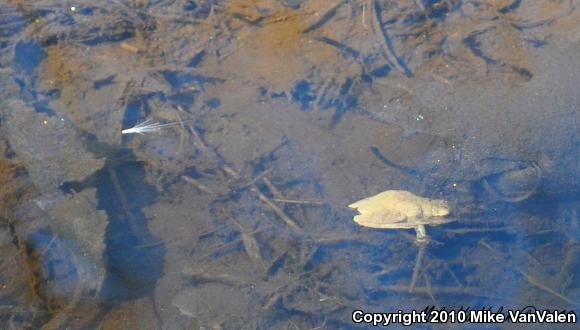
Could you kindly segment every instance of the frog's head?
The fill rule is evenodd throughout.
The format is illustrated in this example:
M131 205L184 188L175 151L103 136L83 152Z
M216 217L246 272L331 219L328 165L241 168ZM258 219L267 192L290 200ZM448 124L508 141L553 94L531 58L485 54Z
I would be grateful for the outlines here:
M443 217L449 215L450 211L450 209L448 203L444 200L430 200L431 208L431 216L438 217Z

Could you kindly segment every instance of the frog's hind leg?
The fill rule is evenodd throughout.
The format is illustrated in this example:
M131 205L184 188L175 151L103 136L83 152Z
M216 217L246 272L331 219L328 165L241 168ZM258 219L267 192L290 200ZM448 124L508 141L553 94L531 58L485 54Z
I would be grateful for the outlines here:
M418 244L423 245L427 242L428 239L425 226L423 225L418 225L415 227L416 235L416 239Z

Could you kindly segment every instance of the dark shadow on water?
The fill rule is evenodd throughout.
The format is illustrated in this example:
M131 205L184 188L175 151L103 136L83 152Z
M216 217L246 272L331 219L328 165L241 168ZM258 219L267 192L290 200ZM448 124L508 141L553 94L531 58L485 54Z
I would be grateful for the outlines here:
M149 232L147 228L147 219L143 213L142 208L153 203L155 199L155 189L146 183L143 165L137 162L125 162L114 168L105 169L97 173L99 209L105 209L109 217L109 223L106 234L108 275L101 294L106 298L135 298L149 294L154 289L157 279L161 277L163 272L163 258L165 253L163 245L147 246L158 241Z
M39 42L31 40L21 41L16 44L14 50L14 58L15 64L18 69L22 70L28 74L31 74L34 70L42 61L46 57L46 53L43 49Z
M70 182L62 186L64 191L77 190L93 187L97 189L98 209L106 211L109 220L105 234L107 275L101 291L101 297L106 301L114 301L137 298L149 295L153 292L157 281L163 274L163 264L165 253L164 245L156 238L152 236L147 227L147 219L143 212L143 208L155 202L157 194L155 188L147 183L143 164L135 160L131 152L123 149L116 149L113 155L110 154L105 167L81 183L77 182Z

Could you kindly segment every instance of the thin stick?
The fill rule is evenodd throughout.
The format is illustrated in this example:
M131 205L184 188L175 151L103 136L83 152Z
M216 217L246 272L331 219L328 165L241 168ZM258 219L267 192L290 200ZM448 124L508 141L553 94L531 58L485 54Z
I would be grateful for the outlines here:
M456 283L459 287L463 287L463 285L459 280L455 273L453 272L451 268L447 262L444 262L445 267L447 271L451 274L452 278L454 279Z
M428 290L428 294L435 304L436 305L440 305L436 298L435 298L432 285L430 280L428 274L424 273L423 276L427 290Z
M416 260L411 281L409 288L409 293L413 293L414 290L417 282L419 273L421 268L422 260L424 256L425 252L426 244L419 244L419 248Z
M332 17L336 15L336 13L340 6L341 6L346 2L343 0L341 0L324 13L317 21L312 24L302 31L302 33L308 33L320 28L321 27L327 23Z
M390 65L393 66L408 77L412 77L413 75L411 71L406 67L402 60L398 58L395 52L393 44L391 39L388 35L386 30L382 24L381 19L381 12L380 5L378 0L371 0L372 4L370 10L372 10L374 14L371 20L373 24L373 28L375 33L380 39L381 49L385 58Z
M203 261L209 258L213 258L214 255L218 253L224 249L235 245L240 243L244 244L241 238L239 238L223 244L215 246L215 250L213 245L211 248L212 252L206 254L201 256L198 258L196 258L196 260L201 261ZM259 228L251 232L251 234L255 234L262 231L267 229L271 227L269 226L265 226L260 228Z
M251 191L252 191L258 195L259 199L272 209L276 215L280 218L293 230L298 233L302 233L302 228L291 218L277 205L268 197L263 194L259 189L255 182L252 182L249 186ZM198 148L204 151L209 151L218 159L225 163L225 159L216 151L208 147L196 130L193 127L190 131L194 137L198 140ZM237 180L243 177L234 169L226 163L222 167L223 171L228 175Z
M297 204L316 205L323 205L326 203L318 201L297 200L291 199L287 199L273 198L272 200L276 202L282 203L293 204Z
M252 261L263 268L264 266L264 261L261 254L260 247L257 240L252 233L248 233L242 225L237 221L229 216L227 216L239 229L241 237L242 242L246 253Z
M263 177L262 180L266 185L268 188L272 193L275 198L283 199L284 197L283 195L278 189L272 182L272 181L267 178L268 177Z
M133 214L130 210L129 204L127 200L126 196L119 182L115 169L108 167L109 176L113 184L114 189L120 202L125 216L128 220L132 230L137 233L144 233L140 226L139 227L136 220L133 216Z
M426 12L426 9L422 1L423 0L415 0L415 4L419 7L422 12Z
M182 175L181 178L186 182L192 185L199 190L208 194L213 194L213 192L205 185L201 183L197 180L187 175Z
M270 298L268 298L262 307L262 311L267 311L269 310L277 304L280 300L282 298L280 293L275 292Z
M530 275L520 270L515 270L518 272L523 275L526 280L532 285L557 297L572 305L579 306L580 306L580 302L576 302L546 286L541 283L533 277Z
M227 285L240 288L248 285L248 283L238 278L228 274L224 273L219 274L210 272L204 270L200 271L197 271L198 267L187 266L182 269L182 274L186 276L190 276L193 280L201 282L216 283L226 284Z
M271 172L272 168L267 168L267 169L255 176L253 178L250 182L244 182L242 185L238 186L234 186L232 190L237 189L243 189L248 187L252 185L256 182L260 180L264 177Z
M161 240L159 241L153 242L140 245L135 246L136 249L142 249L156 247L165 244L165 242Z
M184 124L180 116L179 117L179 113L175 113L175 115L177 118L181 128L180 133L180 139L178 148L176 152L176 154L180 154L183 148L183 145L185 141L185 135L184 133L185 129Z
M259 189L255 183L250 184L250 190L254 192L258 195L259 199L271 208L290 228L297 232L301 232L301 228L295 221L285 214L285 212L279 207L268 197L263 194ZM211 150L217 158L224 159L216 151L209 148L201 138L195 129L192 129L192 133L201 144L203 150ZM225 163L222 168L226 174L238 180L242 177L240 174L230 166Z
M366 12L367 2L363 2L362 9L362 19L361 17L363 27L366 29L368 29L368 27L366 23Z
M489 232L502 232L507 231L511 229L513 229L513 227L499 227L497 228L467 228L449 229L445 230L448 235L457 235L474 233Z
M482 297L489 298L493 298L492 296L483 294L481 289L476 287L465 287L461 288L455 287L432 287L420 286L414 288L414 293L423 294L465 294ZM409 287L405 285L394 285L392 286L385 286L381 287L381 290L394 292L405 293L409 293Z
M519 273L532 285L557 297L568 303L573 305L580 306L580 302L574 301L565 296L546 286L540 282L530 275L521 270L516 268L515 271ZM483 241L481 241L478 243L491 250L495 252L500 252Z
M284 211L274 203L271 199L266 196L259 190L255 184L249 189L255 192L258 196L260 200L270 207L288 226L296 232L301 232L302 228L292 219L286 215Z
M17 256L24 252L24 249L19 249L18 251L8 258L8 260L3 262L0 266L0 272L2 272L8 269L6 266L11 263L15 261Z
M197 140L194 144L195 146L203 152L208 152L214 154L214 156L217 156L215 151L209 148L205 142L201 137L195 128L196 127L189 127L188 125L189 130L193 137Z

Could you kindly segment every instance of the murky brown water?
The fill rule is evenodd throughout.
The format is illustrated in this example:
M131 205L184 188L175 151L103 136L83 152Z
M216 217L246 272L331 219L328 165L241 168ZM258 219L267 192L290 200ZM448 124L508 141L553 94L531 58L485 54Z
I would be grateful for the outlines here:
M0 11L0 326L9 329L99 328L104 329L331 329L368 328L351 320L352 311L385 312L423 310L427 307L517 309L532 305L538 309L578 310L580 303L580 223L580 107L580 14L577 0L315 1L291 0L272 1L78 1L73 3L3 0ZM430 240L419 263L419 250L413 230L375 230L357 226L347 205L362 198L391 189L407 190L422 196L449 200L455 222L426 229ZM121 134L125 130L147 120L167 125L146 134ZM464 328L467 324L425 324L425 328ZM573 329L577 325L561 324L555 326Z

